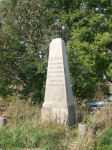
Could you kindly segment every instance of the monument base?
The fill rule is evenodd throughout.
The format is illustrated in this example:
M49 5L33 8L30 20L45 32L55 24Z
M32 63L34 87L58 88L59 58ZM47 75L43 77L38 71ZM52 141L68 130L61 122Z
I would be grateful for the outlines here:
M64 107L66 108L56 108L56 107L54 108L50 106L43 106L41 113L42 119L41 117L43 123L44 122L48 122L60 124L65 125L74 125L75 121L75 110L74 106L68 106L68 108Z

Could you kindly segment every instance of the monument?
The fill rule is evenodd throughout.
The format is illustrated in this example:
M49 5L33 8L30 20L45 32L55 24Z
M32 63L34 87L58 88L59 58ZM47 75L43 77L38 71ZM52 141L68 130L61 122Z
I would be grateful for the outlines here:
M45 93L45 97L41 112L41 115L42 121L55 122L59 124L71 125L75 123L75 106L74 99L70 82L70 78L67 60L66 50L64 42L61 38L56 38L51 41L49 49L49 57L48 62L47 75Z

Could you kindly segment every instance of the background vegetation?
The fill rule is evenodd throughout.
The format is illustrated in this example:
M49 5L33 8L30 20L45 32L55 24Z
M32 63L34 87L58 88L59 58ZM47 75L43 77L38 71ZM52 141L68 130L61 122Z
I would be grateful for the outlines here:
M106 150L111 150L112 146L112 113L112 107L107 107L98 111L97 111L92 114L85 114L85 120L87 127L86 133L83 138L80 138L79 134L79 130L76 125L74 128L61 125L59 125L51 123L41 123L40 116L40 109L38 105L32 105L31 102L26 102L26 100L22 101L16 97L10 97L6 100L10 102L8 103L0 100L0 106L1 106L5 105L6 108L4 108L5 112L4 111L2 112L0 107L0 113L3 113L7 118L7 124L4 126L0 126L0 148L4 150L22 150L27 149L54 150L103 150L108 149Z
M31 97L32 101L39 103L43 101L44 90L45 84L48 53L48 47L49 43L53 37L56 37L55 26L56 24L60 24L62 27L65 26L66 30L64 33L64 38L66 42L68 52L70 69L72 81L73 89L74 92L77 97L82 99L87 98L94 97L95 93L97 89L98 85L104 83L105 80L112 81L112 14L112 5L111 0L71 0L73 1L65 0L47 0L43 1L39 0L2 0L0 3L0 95L4 96L17 94L24 98Z

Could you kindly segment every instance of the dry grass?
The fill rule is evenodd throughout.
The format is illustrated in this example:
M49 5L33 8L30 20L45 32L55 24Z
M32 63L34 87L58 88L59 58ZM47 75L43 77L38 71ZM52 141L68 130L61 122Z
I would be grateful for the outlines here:
M24 101L16 101L11 103L10 103L8 108L7 109L6 113L8 118L9 118L9 122L8 120L10 126L17 126L19 122L20 123L27 122L33 123L31 124L35 126L39 124L40 120L40 108L37 106L33 106L32 104L28 103L27 103Z
M8 150L16 150L18 146L18 149L20 150L24 148L21 147L26 147L25 149L38 149L42 150L46 149L53 150L51 149L58 150L67 150L67 148L69 136L68 128L66 128L63 126L51 123L50 124L46 123L42 124L40 120L40 110L39 106L35 105L33 105L29 102L24 102L26 101L22 100L16 98L11 101L9 99L8 103L4 104L5 106L6 104L6 108L4 112L2 112L2 116L6 116L6 117L8 120L8 122L6 126L1 129L0 130L0 148L2 148Z
M95 116L95 121L96 125L100 128L101 127L108 128L112 126L112 104L107 104L107 106L106 106L100 110L95 113L94 118Z
M87 127L88 125L87 130L85 136L82 138L78 137L74 139L72 139L72 140L69 147L70 150L95 150L98 144L99 139L100 139L107 129L111 128L112 126L112 104L110 103L105 106L105 107L90 114L86 113L84 114L86 115L84 121L86 121ZM102 150L101 147L96 150Z

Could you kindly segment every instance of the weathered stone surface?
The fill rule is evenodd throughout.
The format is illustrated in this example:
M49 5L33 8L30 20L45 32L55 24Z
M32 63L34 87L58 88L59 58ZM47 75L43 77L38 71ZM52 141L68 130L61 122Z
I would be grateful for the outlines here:
M5 117L0 116L0 127L1 127L5 125L7 121Z
M81 139L83 139L87 133L87 125L85 124L79 123L78 125L79 137Z
M65 47L64 42L61 38L57 38L51 41L53 42L50 43L49 54L48 66L47 75L46 85L45 94L45 98L42 109L42 121L56 122L62 124L73 124L75 121L75 108L74 99L72 94L72 90L70 85L70 81L68 67L67 60L66 51Z

